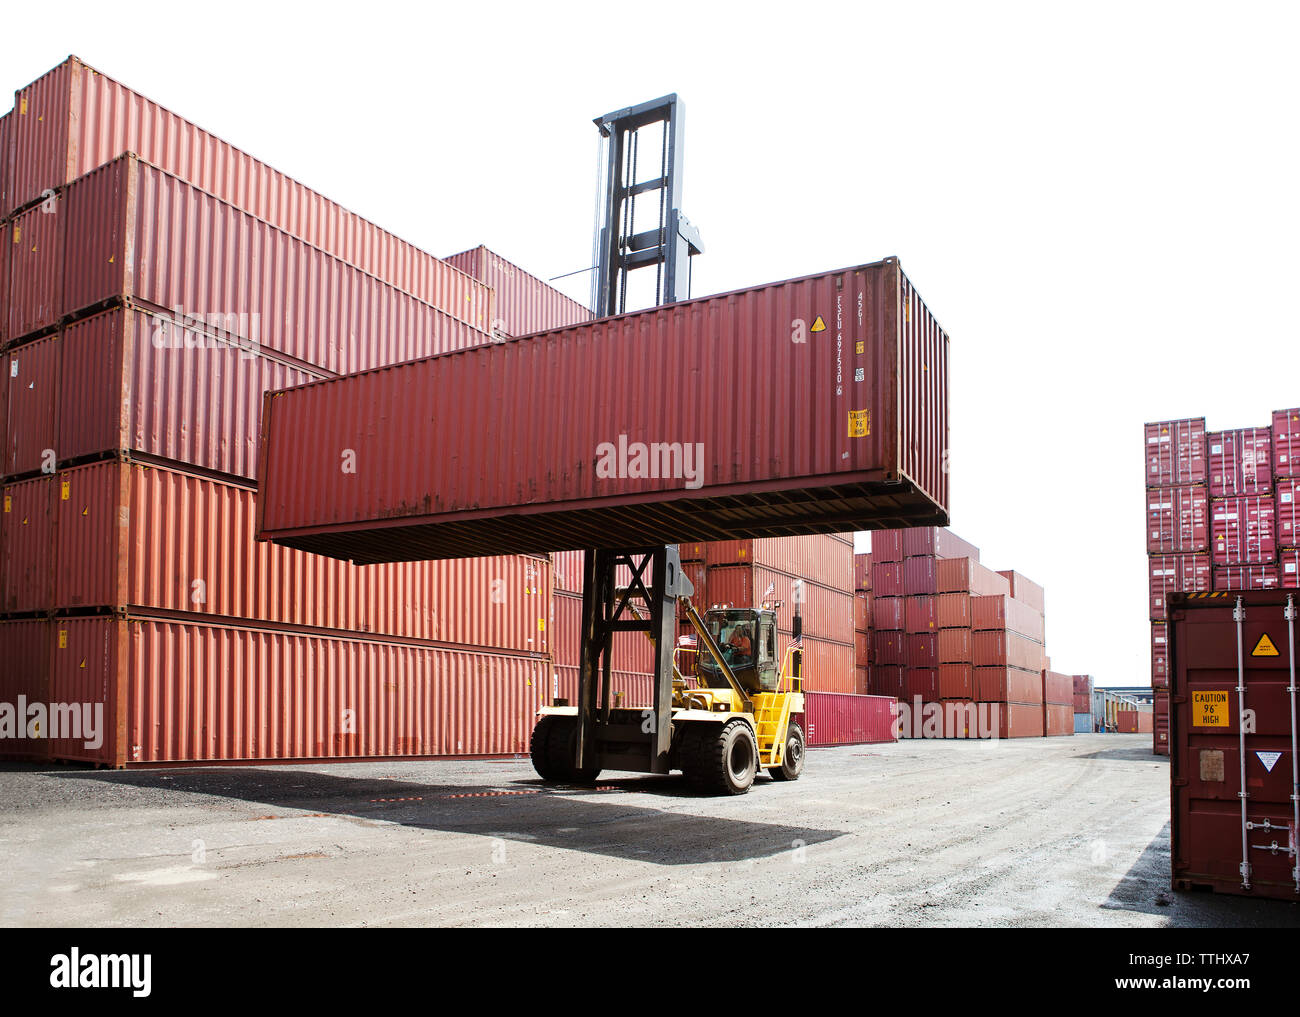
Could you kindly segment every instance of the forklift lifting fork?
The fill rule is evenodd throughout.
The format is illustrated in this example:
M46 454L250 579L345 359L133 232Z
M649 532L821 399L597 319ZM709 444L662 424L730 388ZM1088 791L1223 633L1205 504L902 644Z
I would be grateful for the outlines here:
M529 746L534 766L543 780L587 784L607 769L663 774L679 769L694 786L717 794L744 794L761 768L778 780L795 780L802 774L806 744L799 720L804 711L800 617L796 606L794 637L782 660L777 655L776 611L769 607L713 606L703 619L690 601L694 586L681 570L678 550L673 545L585 552L580 670L577 705L562 700L541 709ZM642 631L655 648L654 703L652 708L611 707L612 636L619 631ZM676 608L680 605L694 629L700 649L694 682L681 672L676 663ZM631 574L625 587L615 585L620 568Z

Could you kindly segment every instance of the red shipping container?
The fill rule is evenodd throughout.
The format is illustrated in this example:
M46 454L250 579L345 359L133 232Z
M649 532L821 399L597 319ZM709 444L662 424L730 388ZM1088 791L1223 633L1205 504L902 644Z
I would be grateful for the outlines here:
M260 536L305 549L349 557L356 562L566 549L596 531L611 545L690 540L727 530L737 538L772 526L790 532L828 532L824 504L831 498L866 529L878 522L936 524L946 523L946 339L893 260L657 308L518 340L511 340L281 392L265 406L260 464ZM835 347L789 343L789 315L837 305L872 309L845 321L851 365L861 362L872 385L835 389ZM774 380L773 401L817 410L778 421L760 400L721 405L692 395L711 391L723 363L731 387L740 362ZM482 428L482 406L503 401L528 428ZM629 360L633 351L640 362L653 363L673 401L655 398ZM667 463L636 438L648 434L679 446ZM357 474L343 475L336 464L340 448L357 450ZM427 450L434 430L461 454L430 457ZM592 405L589 415L555 414L556 406ZM593 377L603 378L600 405L590 404ZM817 498L790 497L815 482ZM427 407L439 406L438 427L432 431ZM841 585L851 584L851 544ZM718 513L719 497L730 498L736 509ZM868 485L890 482L888 498ZM835 439L811 441L813 431Z
M481 246L443 259L446 263L489 286L495 295L495 319L490 330L494 335L520 336L591 320L593 316L589 309L485 247Z
M872 630L881 630L903 631L905 626L904 621L904 606L906 602L905 598L899 597L875 597L872 602Z
M706 565L701 561L681 563L682 572L692 584L694 589L691 600L697 611L703 613L709 604L708 578L708 570ZM679 620L686 620L686 612L679 604L677 610L677 616ZM584 552L565 552L569 554L577 554L580 558Z
M208 331L236 336L255 351L271 350L304 366L311 365L335 373L349 373L483 344L494 346L488 334L444 311L357 269L133 157L124 156L68 186L57 219L66 233L66 253L59 313L66 316L121 297L201 323ZM275 266L273 270L247 278L250 265ZM10 313L31 318L19 305ZM57 314L42 323L54 324Z
M939 662L938 655L938 637L937 633L919 634L907 633L904 637L904 664L909 667L930 669L937 668Z
M1276 498L1276 518L1277 542L1281 547L1290 548L1300 546L1300 479L1278 478Z
M904 625L905 631L912 633L925 633L938 631L938 613L937 598L932 596L914 596L905 598Z
M0 659L6 663L0 670L0 703L11 704L17 721L15 736L0 740L0 759L43 760L48 758L49 738L26 736L30 733L37 734L38 730L29 727L31 720L18 711L19 696L25 697L28 703L49 704L49 657L53 644L53 623L44 617L0 622Z
M973 663L978 667L1015 667L1033 671L1041 677L1043 662L1043 651L1042 644L1014 632L998 630L974 631L972 636L973 650Z
M871 554L854 554L854 590L870 591L872 587L871 577L872 559Z
M903 541L904 530L887 529L871 531L871 557L873 564L878 563L901 564L905 557Z
M900 631L875 629L870 633L871 645L871 662L877 666L900 666L905 663L904 634Z
M262 628L234 628L213 624L100 616L57 620L49 683L51 701L102 704L106 737L97 748L78 738L50 739L51 758L124 766L177 762L525 754L538 708L543 702L548 666L544 659Z
M1171 610L1172 661L1170 738L1172 800L1171 837L1173 884L1176 889L1209 888L1222 892L1296 901L1295 856L1287 854L1288 843L1294 846L1298 804L1292 799L1294 769L1290 663L1298 655L1285 613L1291 593L1272 591L1188 600ZM1233 613L1240 596L1246 616L1239 629ZM1267 638L1277 655L1254 654ZM1251 711L1253 724L1242 717L1241 708Z
M195 348L175 348L169 337L181 335L170 318L127 306L91 316L64 328L59 339L62 348L56 398L50 400L57 426L50 447L56 449L60 463L111 450L129 450L136 458L173 461L240 478L254 478L263 393L321 377L265 355L214 340Z
M936 567L939 593L965 593L977 596L987 596L1010 595L1010 584L1004 576L968 558L940 559Z
M1278 565L1220 566L1214 568L1213 586L1216 592L1275 589L1282 585Z
M10 210L6 197L10 170L10 152L11 126L14 115L12 110L0 116L0 219ZM3 297L3 288L0 284L0 297Z
M755 566L708 567L706 581L710 602L741 607L754 607L764 602L781 604L776 610L778 631L792 633L795 608L799 608L803 621L803 632L808 635L850 645L853 641L854 625L853 593L846 588L835 590L782 573L770 568Z
M919 698L900 703L900 728L902 736L907 738L962 739L990 738L998 736L998 718L996 707L966 700L952 700L924 703Z
M804 694L805 712L803 721L807 743L811 748L847 744L867 744L896 741L897 735L898 703L891 697L811 692Z
M1000 575L1009 581L1011 597L1020 602L1027 605L1041 616L1045 610L1045 592L1042 586L1035 583L1019 573L1014 571L998 571Z
M970 663L942 663L939 667L939 690L941 699L953 699L972 700L975 695L974 669Z
M1048 737L1070 736L1074 734L1073 710L1071 705L1045 704L1043 708L1044 735Z
M551 601L550 642L554 662L557 666L579 668L580 662L582 596L557 592ZM653 649L643 633L635 631L615 632L612 642L611 668L622 674L652 674L654 665Z
M584 565L584 551L580 550L554 552L553 558L555 589L561 591L581 593L583 589ZM701 608L701 601L695 600L697 609Z
M1210 468L1209 489L1212 497L1265 494L1272 491L1273 476L1272 431L1270 427L1215 432L1207 435Z
M5 474L12 475L54 471L57 445L55 408L60 372L62 343L58 334L42 338L11 351L8 376L4 380L8 393L8 421L6 445L2 462Z
M938 592L937 573L937 560L930 557L910 557L903 562L903 589L906 596L933 595Z
M683 563L688 562L704 562L707 542L701 541L682 543L678 545L680 559Z
M944 559L967 558L978 562L980 553L977 547L961 538L945 527L915 527L902 531L904 557L923 556Z
M974 671L975 677L976 697L979 701L1030 704L1039 708L1042 704L1042 681L1040 672L1002 666L997 667L975 666Z
M1118 733L1132 734L1137 733L1153 733L1153 714L1148 710L1122 710L1117 710L1117 729Z
M1272 418L1272 429L1274 441L1274 469L1276 477L1300 478L1300 408L1274 411Z
M1192 553L1210 550L1210 501L1207 487L1185 486L1148 490L1146 494L1147 508L1147 549L1149 553Z
M1274 499L1270 496L1244 496L1236 498L1217 500L1212 503L1213 560L1215 565L1239 565L1272 563L1277 559L1276 518Z
M1153 749L1155 754L1162 755L1169 755L1169 713L1170 703L1168 690L1159 690L1154 693L1153 714Z
M948 593L938 595L936 599L938 622L940 628L970 628L972 623L971 604L971 596L966 593Z
M1044 733L1044 722L1043 711L1039 706L1014 703L998 703L999 725L999 738L1042 737Z
M1150 617L1154 620L1164 620L1167 596L1175 592L1210 592L1212 585L1212 571L1210 555L1158 555L1149 557L1148 566L1150 582Z
M1058 673L1049 670L1043 672L1043 702L1048 705L1056 705L1073 706L1073 682L1071 676Z
M869 690L871 685L870 674L870 666L859 666L857 669L856 690L855 694L862 695L869 695Z
M1073 675L1072 679L1073 693L1079 695L1090 696L1093 689L1093 681L1091 675Z
M872 592L879 598L897 597L901 598L904 594L902 563L889 563L872 561Z
M1151 684L1155 687L1166 686L1168 682L1168 648L1167 623L1153 623L1151 627L1152 659L1152 679Z
M1011 631L1040 643L1043 641L1043 617L1039 611L1024 603L1009 597L971 597L972 629L979 631Z
M57 323L61 309L65 236L62 228L64 204L61 200L53 199L17 215L7 227L8 267L7 308L4 336L9 344L50 329Z
M1091 696L1086 694L1074 694L1072 698L1073 711L1077 714L1087 714L1091 713Z
M8 380L10 376L10 357L8 353L0 354L0 463L2 463L5 452L8 447ZM3 224L0 222L0 239L3 239ZM0 299L3 295L3 283L0 281ZM4 244L0 241L0 253L4 248ZM4 267L0 262L0 272Z
M0 515L0 609L9 613L47 611L53 607L53 572L54 508L57 486L55 476L42 476L6 485L3 492L3 511Z
M973 644L971 630L964 628L941 629L938 634L938 659L940 664L953 663L971 664L973 660ZM963 695L944 698L965 698Z
M611 704L626 708L653 707L654 685L653 675L631 672L611 671ZM579 667L557 666L553 668L551 688L552 702L557 703L562 699L566 705L576 704L579 675Z
M866 667L872 663L871 658L870 637L868 632L860 631L855 631L854 636L856 663L859 668Z
M47 189L56 189L129 152L333 256L486 332L494 315L491 288L382 229L71 57L16 95L17 116L10 123L14 158L0 216L39 199Z
M854 560L851 542L846 544L840 534L812 534L803 536L706 542L704 559L710 567L761 566L789 576L796 577L837 590L850 590Z
M1145 435L1147 454L1146 487L1150 487L1205 483L1208 475L1205 418L1196 418L1145 424Z
M869 632L872 626L871 622L872 612L871 593L859 590L854 593L854 629L858 632Z
M1282 587L1291 589L1300 588L1300 550L1294 549L1284 549L1279 554L1279 567L1280 583Z
M870 694L899 698L906 695L905 681L905 670L902 666L882 665L874 661L871 668L870 683Z
M856 687L857 671L854 642L842 643L806 636L802 640L803 649L802 670L804 691L852 693ZM778 652L784 674L790 669L788 653L791 637L788 633L778 633Z
M936 668L929 668L907 667L905 675L905 682L907 698L912 699L918 697L925 703L940 700L939 672Z
M55 573L53 608L72 611L100 608L130 609L134 613L189 613L271 625L297 625L456 644L512 653L549 653L550 563L538 558L502 557L384 565L365 569L252 540L255 491L172 470L109 461L68 469L57 476L54 537L39 552Z

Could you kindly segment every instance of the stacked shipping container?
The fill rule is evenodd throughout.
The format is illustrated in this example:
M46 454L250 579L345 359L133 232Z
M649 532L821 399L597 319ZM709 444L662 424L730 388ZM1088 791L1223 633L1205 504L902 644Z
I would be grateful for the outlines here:
M360 567L254 541L254 447L264 391L486 341L495 318L493 279L506 263L483 250L462 271L404 242L72 59L18 93L15 110L0 121L0 288L5 312L0 318L0 470L5 491L0 531L0 653L7 661L4 701L102 703L107 733L95 747L76 739L24 739L22 755L120 765L192 760L516 753L526 751L535 710L558 680L551 658L551 564L546 558L520 556ZM508 319L566 325L579 311L539 281L520 272L509 289Z
M1072 733L1072 688L1046 670L1043 617L1043 590L1018 573L991 571L979 561L979 549L942 527L874 532L870 563L870 691L903 699L913 714L937 703L943 722L914 724L914 735L945 737L972 737L970 718L985 717L1001 738ZM860 583L868 561L862 560L857 570Z
M1297 531L1296 498L1300 467L1300 409L1274 411L1270 425L1208 433L1204 417L1145 424L1147 537L1154 704L1151 725L1155 754L1168 754L1168 656L1166 614L1169 593L1204 593L1300 586L1300 535Z

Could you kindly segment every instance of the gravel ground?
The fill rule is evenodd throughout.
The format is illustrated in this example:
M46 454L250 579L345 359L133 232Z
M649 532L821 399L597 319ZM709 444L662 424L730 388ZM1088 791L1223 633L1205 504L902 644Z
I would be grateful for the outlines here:
M359 926L818 925L951 926L1300 926L1300 904L1169 892L1168 764L1150 753L1149 736L1089 735L988 743L927 741L811 750L803 779L787 784L761 779L745 797L698 796L677 777L614 775L593 789L542 786L526 759L102 771L0 767L0 922L8 926Z

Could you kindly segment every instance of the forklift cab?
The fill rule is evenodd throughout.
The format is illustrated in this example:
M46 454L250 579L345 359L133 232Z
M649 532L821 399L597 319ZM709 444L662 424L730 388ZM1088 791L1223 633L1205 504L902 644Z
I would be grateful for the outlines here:
M749 608L729 608L713 607L707 613L705 619L711 636L721 649L726 662L743 688L752 693L776 691L779 680L779 662L777 650L776 616L774 611ZM716 663L709 654L701 654L697 666L697 673L710 688L726 687L727 683Z

